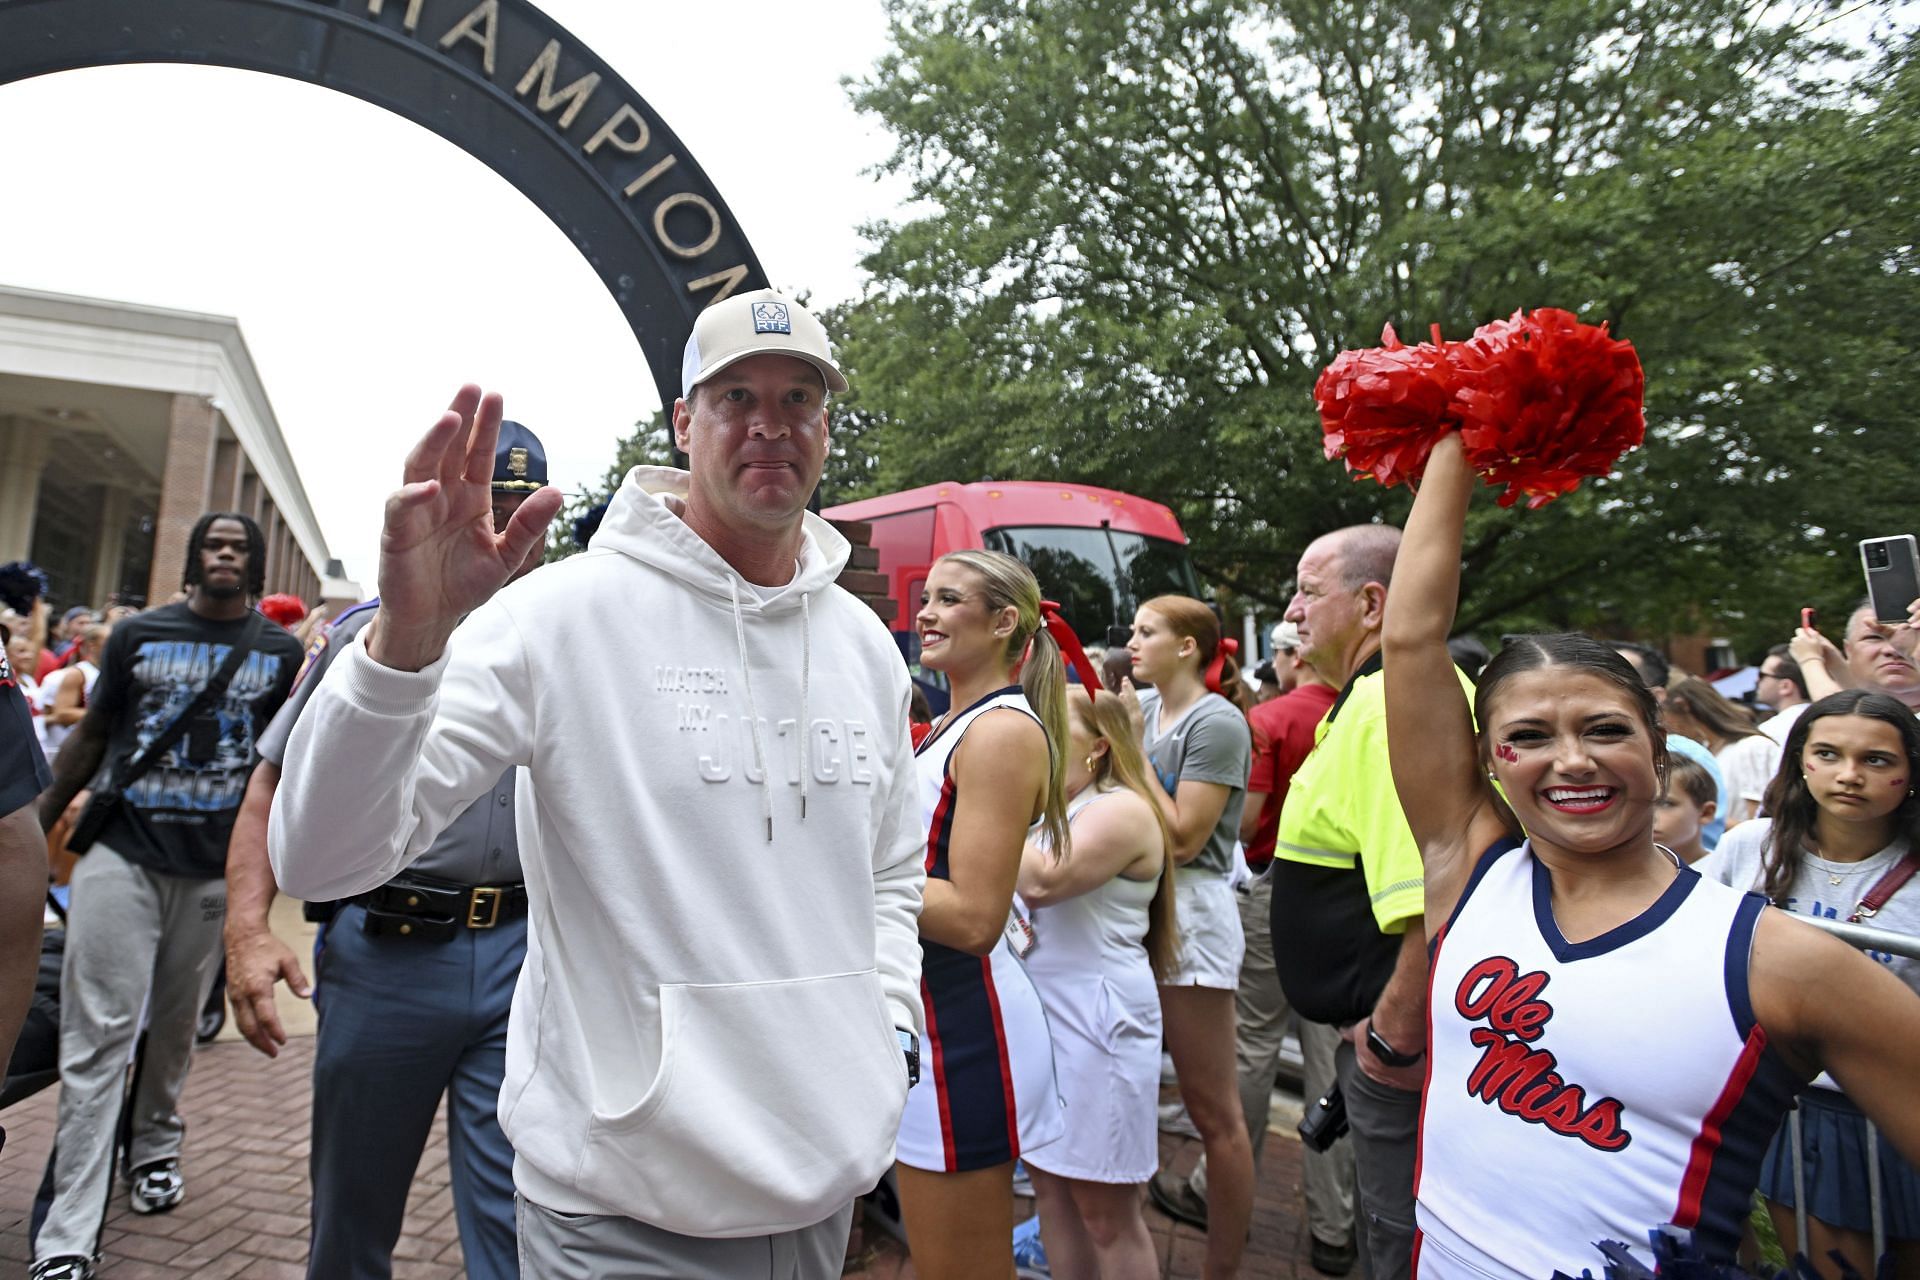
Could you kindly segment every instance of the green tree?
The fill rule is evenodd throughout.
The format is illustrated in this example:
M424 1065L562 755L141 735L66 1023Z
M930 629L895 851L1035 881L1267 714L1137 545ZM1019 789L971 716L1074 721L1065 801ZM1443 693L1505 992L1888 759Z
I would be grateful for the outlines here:
M1106 484L1168 501L1182 516L1203 574L1235 595L1279 603L1305 541L1338 524L1403 515L1407 496L1352 482L1323 457L1310 387L1336 351L1375 342L1385 321L1416 338L1437 321L1451 337L1522 306L1560 305L1634 340L1648 371L1649 442L1614 475L1536 513L1475 508L1461 622L1482 631L1574 625L1663 635L1725 628L1747 648L1782 638L1803 603L1835 608L1858 589L1855 538L1904 529L1915 473L1904 411L1920 391L1914 214L1920 183L1915 44L1890 7L1808 3L1790 12L1736 0L1537 0L1516 4L1380 0L895 0L891 51L852 91L899 139L888 167L909 177L920 215L872 228L871 288L836 319L856 393L841 408L830 500L945 479L1053 477Z
M582 549L575 538L575 523L597 505L608 501L618 489L628 471L635 466L674 466L671 421L666 411L656 411L652 418L636 423L634 431L617 445L615 458L598 485L587 489L569 499L549 528L543 561L550 563L569 557Z

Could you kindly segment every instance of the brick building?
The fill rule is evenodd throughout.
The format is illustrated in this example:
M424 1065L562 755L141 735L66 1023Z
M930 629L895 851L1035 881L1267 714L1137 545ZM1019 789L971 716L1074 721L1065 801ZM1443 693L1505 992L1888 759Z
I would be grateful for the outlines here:
M307 602L357 600L360 592L330 555L235 319L0 286L0 562L31 558L49 573L55 605L103 605L111 596L134 603L162 603L177 591L190 529L203 512L216 509L245 511L258 521L267 539L267 591L292 593Z

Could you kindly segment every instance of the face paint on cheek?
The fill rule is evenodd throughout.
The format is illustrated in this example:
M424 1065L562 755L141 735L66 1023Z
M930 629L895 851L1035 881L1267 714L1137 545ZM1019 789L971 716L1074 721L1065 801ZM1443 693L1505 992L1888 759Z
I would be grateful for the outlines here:
M1509 763L1517 763L1519 758L1517 751L1510 744L1502 742L1496 746L1495 755L1500 759Z
M1904 778L1893 780L1889 785L1891 789L1898 790L1905 788L1908 784L1908 779Z

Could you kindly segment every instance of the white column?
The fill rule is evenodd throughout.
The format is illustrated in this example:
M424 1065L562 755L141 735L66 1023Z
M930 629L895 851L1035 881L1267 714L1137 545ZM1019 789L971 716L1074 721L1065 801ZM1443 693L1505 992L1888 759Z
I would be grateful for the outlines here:
M95 608L105 606L108 597L121 586L127 526L130 508L129 493L117 484L107 483L102 489L91 580L91 588L86 603Z
M37 427L13 418L0 419L0 562L29 558L43 470L49 454L50 441L46 433Z

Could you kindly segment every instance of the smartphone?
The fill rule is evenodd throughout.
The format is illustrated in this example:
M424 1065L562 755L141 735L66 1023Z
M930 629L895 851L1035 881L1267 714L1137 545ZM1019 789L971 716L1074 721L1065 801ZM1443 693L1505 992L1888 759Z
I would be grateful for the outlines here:
M1914 600L1920 599L1920 551L1912 534L1862 540L1859 544L1869 595L1876 619L1883 623L1902 623L1908 620L1908 609Z
M1816 630L1817 609L1809 607L1801 609L1800 613L1801 627L1808 630Z

